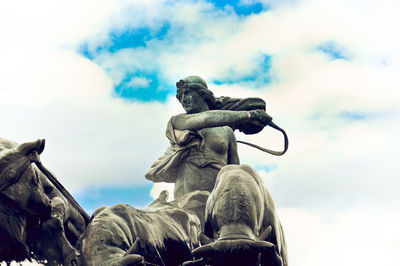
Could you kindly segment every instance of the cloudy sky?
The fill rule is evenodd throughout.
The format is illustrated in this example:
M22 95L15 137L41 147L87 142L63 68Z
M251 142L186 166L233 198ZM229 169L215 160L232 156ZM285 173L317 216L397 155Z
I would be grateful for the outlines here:
M274 157L244 146L239 146L240 161L253 166L260 174L275 200L286 235L291 266L384 265L400 265L400 211L399 93L400 55L400 7L397 0L309 0L161 1L157 0L137 1L119 0L19 1L0 2L0 136L20 142L46 138L46 147L41 160L59 179L90 215L98 207L124 202L137 207L145 207L162 187L155 187L143 177L152 162L162 155L169 144L164 134L170 116L184 111L175 98L175 82L186 76L195 74L204 78L217 96L246 97L260 97L267 101L267 111L289 135L290 149L284 157ZM237 133L237 139L250 141L269 148L282 149L282 138L276 131L266 127L260 134L248 136Z

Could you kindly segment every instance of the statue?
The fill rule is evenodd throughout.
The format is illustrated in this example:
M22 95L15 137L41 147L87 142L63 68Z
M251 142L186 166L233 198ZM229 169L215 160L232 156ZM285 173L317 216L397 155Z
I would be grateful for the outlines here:
M255 128L259 130L270 123L272 119L263 109L266 105L261 99L253 98L246 99L246 102L224 97L217 99L208 88L206 82L198 76L190 76L177 82L177 92L176 96L185 110L187 114L180 114L172 117L168 123L166 134L171 144L166 153L153 164L150 170L145 177L154 182L175 182L174 196L177 197L196 190L203 190L211 192L214 186L216 177L222 167L229 164L240 164L235 136L232 129L243 127L248 130ZM223 110L228 106L235 111Z
M165 154L154 163L145 178L157 182L175 182L174 201L166 202L167 194L164 190L157 199L144 210L139 210L126 205L118 205L97 210L94 214L92 221L80 239L83 265L122 265L147 263L161 265L177 265L185 262L186 265L222 265L235 262L239 258L251 251L246 260L256 263L261 261L263 265L287 265L286 249L281 227L276 215L272 198L264 188L258 175L248 166L240 166L236 140L233 130L238 129L248 133L256 133L271 122L272 118L265 112L265 102L258 98L236 99L225 97L215 98L204 80L196 76L191 76L177 82L177 97L186 112L172 117L168 123L166 134L171 144ZM223 206L227 196L220 193L221 186L228 190L228 195L238 199L231 207L232 211L244 214L228 226L214 228L215 221L211 219L214 215L204 215L207 202L207 213L217 213L224 216ZM231 174L239 172L245 176L237 179L238 185L216 185L218 173L224 173L218 180L232 180ZM249 199L253 199L255 205L247 205L245 210L239 211ZM285 133L285 148L283 152L274 152L279 156L287 150L287 138ZM219 217L221 222L227 220L232 213L226 213L227 217ZM192 255L203 258L191 262ZM192 226L187 226L187 220L191 221ZM244 231L236 234L232 231L240 230ZM259 196L254 200L253 194ZM209 256L215 253L219 256ZM200 245L206 245L196 249Z
M97 265L246 265L287 266L287 254L284 236L272 199L256 172L250 166L240 165L237 149L237 142L246 144L275 155L283 155L288 147L288 140L285 132L272 122L272 118L265 112L265 102L258 98L235 99L228 97L215 97L203 79L197 76L189 76L177 82L177 97L186 112L172 117L168 122L166 134L171 144L166 153L154 163L145 177L154 182L171 182L175 184L174 200L168 202L168 191L161 192L159 197L143 210L123 204L97 209L90 218L79 205L50 172L41 164L39 156L44 147L44 141L40 140L15 147L12 143L2 142L8 152L0 156L0 199L4 202L0 219L9 219L9 214L17 219L15 223L0 227L0 235L12 240L19 255L7 257L8 246L0 244L0 260L6 260L30 258L30 252L34 252L34 258L47 259L52 264L99 266ZM236 129L248 134L256 134L268 125L283 133L285 144L283 151L272 151L253 144L236 140L234 133ZM11 187L21 181L21 187L34 182L35 186L30 186L30 190L20 191L21 199L16 199L10 191ZM21 218L17 213L30 213Z
M50 172L41 165L39 156L45 148L45 140L39 140L18 145L10 141L0 138L0 240L0 261L20 261L26 259L47 260L50 265L70 265L77 264L78 251L73 247L85 228L90 218L80 207L70 195L53 176L49 177ZM52 183L52 179L57 184Z

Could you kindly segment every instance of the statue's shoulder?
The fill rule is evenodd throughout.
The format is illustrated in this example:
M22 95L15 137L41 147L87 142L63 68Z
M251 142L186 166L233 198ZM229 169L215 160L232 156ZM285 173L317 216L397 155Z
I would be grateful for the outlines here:
M170 123L174 124L174 123L176 120L184 118L188 116L189 115L185 113L181 113L179 114L173 115L170 119L168 123Z
M170 132L170 134L177 129L175 127L174 125L176 125L176 121L180 119L184 119L187 114L185 113L181 113L176 115L175 115L170 118L167 124L167 129L166 131L168 136L168 132Z

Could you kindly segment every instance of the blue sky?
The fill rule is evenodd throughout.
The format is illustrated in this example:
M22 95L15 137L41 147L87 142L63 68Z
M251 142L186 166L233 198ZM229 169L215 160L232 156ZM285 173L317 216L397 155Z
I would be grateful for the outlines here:
M153 200L149 193L153 184L147 184L149 185L130 187L119 186L113 187L90 187L86 189L80 193L76 195L76 199L80 204L87 212L91 214L98 208L102 206L110 206L121 203L128 204L135 207L140 208L145 208Z
M262 177L265 185L273 196L286 233L291 264L302 266L325 265L398 265L399 213L395 211L400 203L398 123L400 118L398 84L400 69L398 3L394 1L316 0L164 1L160 0L138 1L79 0L59 1L8 1L0 10L0 30L3 40L0 44L0 94L1 136L21 143L39 138L46 138L46 148L42 155L42 161L90 214L99 207L123 202L142 209L163 189L174 189L168 184L152 184L143 177L155 160L164 153L169 144L165 134L168 118L184 111L175 98L175 82L188 75L199 75L204 78L216 96L247 97L261 97L267 102L267 111L289 135L290 145L288 153L281 157L272 157L240 144L239 151L241 162L253 166ZM282 136L270 128L250 137L236 132L236 138L278 150L282 147ZM385 243L371 246L371 232L375 243Z
M124 29L116 29L107 33L107 38L102 42L91 44L84 42L79 46L79 53L91 60L95 62L98 56L102 57L105 54L110 57L119 52L138 50L146 50L154 51L159 49L160 44L167 46L173 43L181 41L173 36L177 30L183 29L183 31L187 30L185 25L170 20L167 17L158 21L157 25L142 26L136 27L128 27ZM174 85L163 80L158 74L157 65L140 68L124 69L122 75L114 85L114 96L123 98L129 101L157 101L164 102L168 96L175 93L175 89ZM263 86L269 82L271 78L268 74L271 58L269 54L260 54L256 55L255 61L256 65L253 71L239 75L232 74L222 79L217 78L212 81L219 85L225 84L241 83L245 83L252 87L259 87ZM267 9L262 3L256 2L243 3L240 1L208 1L204 3L208 3L215 13L222 12L238 18L242 20L249 16L259 13ZM334 54L335 56L340 54L339 49L329 44L321 47L320 50L330 55ZM190 34L199 39L204 38L204 33L200 32L196 32L196 29L189 29ZM112 71L119 66L110 67L99 64L106 71Z

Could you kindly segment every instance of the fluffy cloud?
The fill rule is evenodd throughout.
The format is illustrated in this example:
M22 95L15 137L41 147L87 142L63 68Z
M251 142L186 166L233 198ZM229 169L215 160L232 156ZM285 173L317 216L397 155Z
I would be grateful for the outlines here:
M399 243L398 239L399 235L399 231L391 231L396 226L395 221L399 218L397 214L385 212L380 210L369 209L374 212L373 216L364 210L354 209L347 211L340 211L332 213L319 214L302 209L281 209L281 218L284 222L283 225L286 231L286 239L288 243L289 260L291 264L300 265L386 265L397 265L400 261L396 251ZM370 219L373 217L380 217L377 219Z

